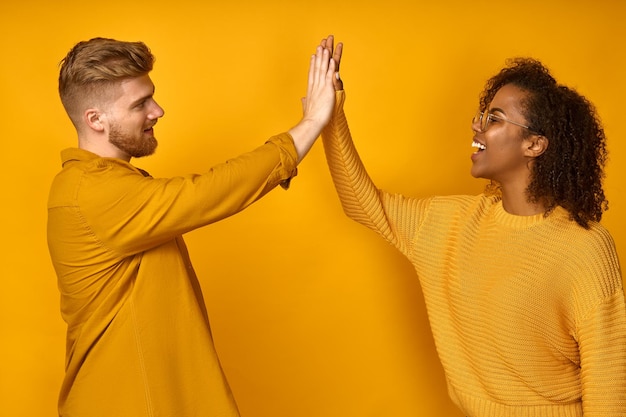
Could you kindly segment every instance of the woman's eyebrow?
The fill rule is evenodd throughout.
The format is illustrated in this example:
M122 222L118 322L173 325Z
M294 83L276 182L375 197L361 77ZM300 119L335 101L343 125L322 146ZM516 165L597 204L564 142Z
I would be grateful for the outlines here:
M490 113L498 112L502 114L506 115L506 112L500 108L498 107L494 107L489 109L488 108L488 113L492 114Z

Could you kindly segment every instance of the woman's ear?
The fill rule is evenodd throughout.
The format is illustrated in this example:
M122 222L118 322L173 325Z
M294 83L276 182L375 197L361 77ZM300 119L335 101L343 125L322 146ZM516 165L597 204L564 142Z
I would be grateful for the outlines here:
M538 157L546 151L549 145L549 140L545 136L533 134L525 140L527 144L526 153L527 156L534 158Z

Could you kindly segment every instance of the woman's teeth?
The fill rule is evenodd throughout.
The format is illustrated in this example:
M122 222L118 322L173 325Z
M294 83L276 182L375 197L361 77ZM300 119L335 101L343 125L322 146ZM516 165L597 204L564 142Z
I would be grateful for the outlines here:
M481 151L486 149L486 146L482 144L475 141L472 142L472 147L479 148L477 149L481 150Z

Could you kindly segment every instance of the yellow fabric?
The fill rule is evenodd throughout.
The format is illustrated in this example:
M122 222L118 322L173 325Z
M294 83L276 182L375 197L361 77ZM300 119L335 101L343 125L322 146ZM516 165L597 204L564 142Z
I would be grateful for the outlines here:
M516 216L507 214L498 198L483 195L418 198L393 195L377 189L365 170L353 144L343 110L344 92L338 92L336 113L322 136L332 176L345 212L351 218L374 230L402 252L412 263L420 280L437 349L446 374L451 399L470 417L513 416L626 416L626 312L620 267L611 236L600 224L592 224L588 231L570 220L567 211L559 207L548 216Z
M48 241L51 258L58 277L62 315L68 326L67 337L66 374L59 398L59 414L64 417L173 416L233 417L239 414L216 354L202 294L181 234L239 212L278 184L288 181L296 172L296 151L290 136L285 133L271 139L258 149L210 169L206 174L163 179L144 176L141 170L122 160L100 157L79 148L62 151L63 169L53 180L48 203Z

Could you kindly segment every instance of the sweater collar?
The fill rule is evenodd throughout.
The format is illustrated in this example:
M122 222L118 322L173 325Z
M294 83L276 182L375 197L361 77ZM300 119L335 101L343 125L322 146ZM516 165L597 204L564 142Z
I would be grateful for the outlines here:
M556 217L560 217L567 214L566 210L559 206L555 207L547 216L543 213L528 216L516 215L508 213L503 207L501 199L494 205L494 208L496 221L504 226L515 229L525 229L544 222Z

